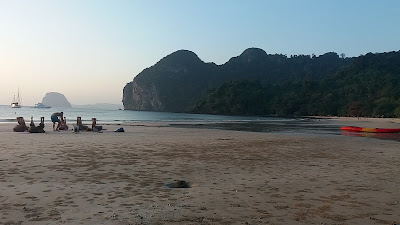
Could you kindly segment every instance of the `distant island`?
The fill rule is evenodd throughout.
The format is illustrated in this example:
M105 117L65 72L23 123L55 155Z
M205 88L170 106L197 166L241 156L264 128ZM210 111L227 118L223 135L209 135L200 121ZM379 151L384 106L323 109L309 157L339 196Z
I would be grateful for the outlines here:
M43 104L48 106L55 107L62 107L71 108L72 106L63 94L56 92L49 92L43 97L42 102Z
M370 53L356 57L347 57L343 54L331 52L319 56L311 55L297 55L267 54L264 50L257 48L249 48L240 55L232 58L225 64L205 63L193 52L186 50L179 50L163 58L153 66L144 70L123 88L123 104L125 110L136 110L201 113L233 115L302 116L318 115L323 116L341 116L400 117L400 51L395 51L383 53Z

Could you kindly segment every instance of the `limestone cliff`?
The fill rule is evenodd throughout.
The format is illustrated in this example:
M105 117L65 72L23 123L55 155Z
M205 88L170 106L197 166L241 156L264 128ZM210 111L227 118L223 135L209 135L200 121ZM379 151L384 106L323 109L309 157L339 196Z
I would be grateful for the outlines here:
M198 89L204 90L211 75L213 70L211 69L217 66L212 63L205 63L199 59L195 53L185 50L180 50L165 57L153 66L144 70L135 77L132 82L128 83L124 88L123 93L123 101L124 109L132 110L153 111L158 111L181 112L186 110L197 99L205 93Z
M281 54L267 54L264 50L257 48L248 48L241 55L232 58L226 63L222 65L217 65L214 63L205 63L193 52L186 50L179 50L165 57L154 65L144 70L125 86L123 92L123 100L124 109L131 110L181 112L190 111L197 102L210 90L218 87L226 82L234 80L257 80L263 85L270 84L277 85L285 83L305 79L317 79L333 72L347 63L347 60L341 58L335 53L327 53L318 57L315 56L297 55L289 57Z
M137 84L135 80L126 85L123 92L123 98L124 108L126 109L144 111L164 111L164 107L160 100L158 96L158 92L154 84L150 85L150 88L146 88L143 86Z

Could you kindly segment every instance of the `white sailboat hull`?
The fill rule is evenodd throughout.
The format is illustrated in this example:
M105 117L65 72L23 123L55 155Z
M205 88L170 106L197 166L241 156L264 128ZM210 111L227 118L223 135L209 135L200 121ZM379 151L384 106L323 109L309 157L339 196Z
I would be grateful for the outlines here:
M21 105L22 100L21 102L21 98L20 93L18 88L18 93L16 98L14 94L14 96L13 100L11 104L11 108L21 108L22 103Z
M11 106L11 108L21 108L21 106L17 103L12 103Z

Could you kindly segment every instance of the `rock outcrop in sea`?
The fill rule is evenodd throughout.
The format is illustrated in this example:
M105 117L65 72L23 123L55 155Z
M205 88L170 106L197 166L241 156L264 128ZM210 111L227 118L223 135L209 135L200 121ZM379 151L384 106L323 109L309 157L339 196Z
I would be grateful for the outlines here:
M46 105L53 107L63 107L70 108L72 107L70 103L64 95L60 93L56 92L49 92L43 97L42 102L45 106Z

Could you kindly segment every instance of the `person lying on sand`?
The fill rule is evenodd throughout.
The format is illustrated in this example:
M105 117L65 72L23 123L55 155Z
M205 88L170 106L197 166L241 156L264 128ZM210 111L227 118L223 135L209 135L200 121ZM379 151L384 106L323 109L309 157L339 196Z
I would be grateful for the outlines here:
M92 124L91 128L83 124L82 121L81 117L77 117L77 125L73 127L76 132L79 131L94 131L99 132L103 130L103 127L97 125L97 121L96 118L92 118Z
M36 127L33 121L33 116L31 116L30 128L29 126L28 131L31 133L42 133L46 132L44 130L44 117L41 117L41 121L39 125L39 126Z

